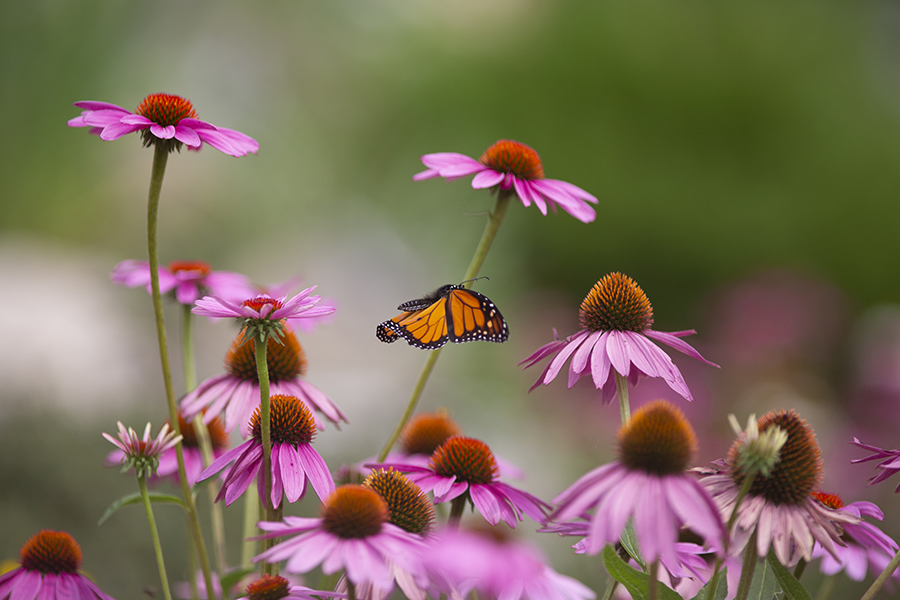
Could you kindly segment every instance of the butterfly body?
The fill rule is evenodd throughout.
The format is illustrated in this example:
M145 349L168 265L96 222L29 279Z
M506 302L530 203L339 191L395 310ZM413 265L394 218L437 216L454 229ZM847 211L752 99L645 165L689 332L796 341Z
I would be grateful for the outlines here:
M475 341L505 342L509 335L507 324L494 303L484 295L467 289L461 284L447 284L422 298L402 303L398 308L402 314L380 324L376 330L376 335L382 342L391 343L402 337L411 345L423 349L434 349L442 347L449 341L456 343Z

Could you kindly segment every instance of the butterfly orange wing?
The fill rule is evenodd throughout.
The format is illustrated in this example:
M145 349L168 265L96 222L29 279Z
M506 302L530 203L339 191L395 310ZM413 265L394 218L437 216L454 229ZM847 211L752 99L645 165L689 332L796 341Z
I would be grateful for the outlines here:
M482 294L463 288L451 290L447 298L447 320L449 324L449 340L455 343L461 343L478 340L501 343L507 341L509 334L507 324L497 308L492 301Z

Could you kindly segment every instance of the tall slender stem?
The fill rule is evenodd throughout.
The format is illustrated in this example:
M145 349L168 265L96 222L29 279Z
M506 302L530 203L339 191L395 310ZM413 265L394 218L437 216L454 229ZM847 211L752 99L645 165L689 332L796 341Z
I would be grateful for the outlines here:
M615 376L616 386L622 424L625 425L630 421L630 407L628 387L628 383L627 378L623 376L613 369Z
M466 286L471 287L473 278L477 277L508 208L510 201L514 194L512 190L499 190L493 209L490 213L485 229L468 268L463 278ZM430 352L417 381L407 406L396 428L377 457L376 462L383 462L399 438L407 422L414 412L423 391L440 354L441 348Z
M159 265L157 241L158 213L160 195L168 156L168 152L164 144L155 144L148 200L148 215L147 234L152 303L156 324L161 365L170 420L174 434L181 435L169 360L161 294L159 283ZM190 486L186 474L182 444L180 440L175 447L179 475L186 512L195 541L209 598L214 600L214 590L209 562Z
M215 502L221 485L218 480L214 478L207 487L209 502L211 526L218 573L223 574L228 570L226 545L224 529L224 521L221 504ZM185 391L189 392L195 389L197 385L196 365L193 338L193 316L191 312L192 305L182 305L181 334L183 374L185 383ZM214 459L214 455L210 435L201 413L196 416L192 423L193 428L203 460L204 467L208 467Z
M469 495L468 492L454 498L451 502L451 509L447 524L448 529L458 529L460 520L462 518Z
M898 551L888 565L876 579L860 600L873 600L876 595L881 589L900 564L900 551Z
M267 361L267 338L262 335L257 335L254 340L255 357L259 382L260 394L260 424L261 442L263 449L263 472L265 497L263 501L266 513L266 520L271 521L277 520L271 497L272 489L271 453L272 449L270 428L271 426L269 377ZM272 565L264 560L260 565L261 570L260 574L272 574ZM264 540L263 549L270 547L275 543L271 540Z
M259 519L259 499L258 494L246 493L244 496L244 512L242 537L241 566L247 568L252 567L252 558L261 551L260 546L262 541L255 541L249 538L253 537L257 534L256 524Z
M657 576L658 572L659 561L655 560L649 565L648 578L648 600L657 600L659 595L659 584Z
M747 600L753 578L759 559L756 547L757 543L757 531L755 528L744 549L744 555L741 568L741 573L737 590L735 600Z
M138 480L138 484L145 511L149 524L162 588L165 600L172 600L164 559L157 528L150 501L145 478L139 475Z
M748 493L757 475L757 471L753 470L748 472L743 481L727 524L726 529L725 548L722 549L723 554L727 554L732 528L737 517L740 504ZM722 555L716 558L714 573L709 588L707 599L712 600L718 588L718 583L721 576L721 567L723 563Z

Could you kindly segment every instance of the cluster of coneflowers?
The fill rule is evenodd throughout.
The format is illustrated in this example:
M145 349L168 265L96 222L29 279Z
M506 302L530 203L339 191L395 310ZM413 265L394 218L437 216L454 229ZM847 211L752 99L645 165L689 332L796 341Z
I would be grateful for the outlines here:
M291 283L266 289L253 285L249 278L192 260L159 265L156 235L158 205L168 154L184 146L199 151L204 143L235 157L257 152L258 144L246 135L199 120L190 102L177 96L153 94L132 111L104 102L77 102L84 113L68 122L110 141L137 131L154 151L148 207L148 261L123 261L113 271L114 282L147 289L153 303L169 418L152 437L149 423L141 434L119 423L117 437L103 435L117 447L106 460L136 475L139 493L119 500L111 508L141 502L148 520L164 598L172 595L152 508L153 501L176 502L184 508L193 538L190 554L201 575L188 595L192 598L273 600L339 597L381 599L398 592L413 600L445 598L585 600L597 595L577 580L554 571L536 547L510 535L526 519L544 532L575 537L575 553L601 556L611 581L603 597L610 598L618 585L634 598L809 598L799 580L807 563L820 558L822 572L862 580L868 572L881 572L865 597L873 598L900 562L897 544L868 519L882 520L882 512L870 502L843 503L839 496L821 491L823 464L813 429L791 409L771 412L742 428L732 419L737 438L727 456L707 469L692 466L698 443L691 425L675 404L659 399L631 412L628 390L644 378L659 378L687 402L693 399L683 375L657 342L715 367L682 339L695 331L656 332L650 300L634 280L618 272L604 275L580 304L580 331L547 344L522 361L526 368L548 361L533 387L550 384L566 367L568 388L588 374L603 404L617 398L622 425L615 441L617 460L591 470L548 502L506 482L523 474L492 451L488 443L465 435L447 411L414 413L440 349L432 349L404 413L378 455L352 466L328 464L313 446L318 434L349 419L327 395L307 381L307 361L296 330L335 312L308 288L291 297ZM586 224L594 220L596 197L567 182L545 178L538 153L523 144L502 139L477 160L454 152L422 156L426 169L412 179L473 177L472 186L496 196L484 234L462 281L474 282L512 198L546 213L560 208ZM0 600L109 599L80 569L81 550L68 533L44 530L23 545L18 568L0 576ZM238 321L238 332L225 357L225 373L197 383L193 364L192 315ZM183 307L180 326L185 390L175 397L161 302L164 294ZM240 565L228 564L221 510L242 498L249 522ZM201 530L195 500L199 485L208 486L214 565ZM873 453L859 461L881 460L877 483L900 469L900 453L853 442ZM284 506L304 498L311 488L322 504L317 517L283 516ZM499 328L453 341L506 340L506 322ZM430 312L437 335L450 328L451 308ZM148 490L161 477L181 485L181 497ZM487 327L475 301L464 315L472 327ZM415 336L398 316L382 334ZM439 297L404 304L403 320ZM301 577L317 569L323 574L313 589L301 584ZM244 441L232 447L229 434L236 430ZM418 347L438 347L431 337Z

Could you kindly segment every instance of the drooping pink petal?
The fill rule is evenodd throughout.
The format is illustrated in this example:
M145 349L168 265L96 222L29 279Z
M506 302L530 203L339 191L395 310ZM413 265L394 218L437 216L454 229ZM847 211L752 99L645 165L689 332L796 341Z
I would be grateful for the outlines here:
M551 362L546 375L543 380L543 383L546 384L553 380L558 374L564 365L567 359L576 351L579 346L590 334L588 330L583 330L578 333L568 338L566 344Z
M323 458L308 444L298 446L298 454L301 466L307 475L318 497L324 502L335 490L335 484L332 476Z
M112 141L131 133L147 128L147 126L131 125L116 123L115 124L111 124L103 128L100 134L100 138L105 141Z
M684 336L694 334L694 330L683 331L679 332L662 332L648 329L641 332L646 336L656 340L665 344L693 358L715 367L719 369L719 365L707 360L698 353L695 349L685 342L679 339Z
M295 446L291 444L278 444L282 447L279 456L280 460L279 469L285 495L288 501L292 503L297 501L301 497L305 491L305 471L302 467L300 457Z
M40 571L34 571L26 570L18 579L11 591L9 600L35 600L42 586L42 579Z
M489 169L480 171L473 179L472 184L473 189L482 189L492 187L500 183L504 178L504 174Z
M174 126L174 138L190 147L199 147L201 144L201 140L196 131L179 123Z

